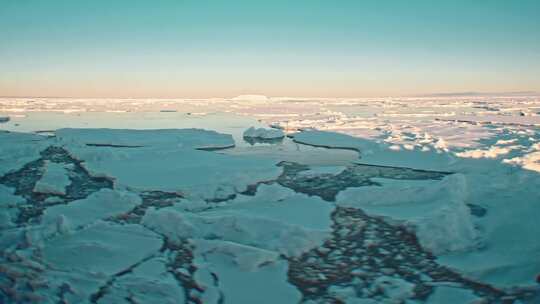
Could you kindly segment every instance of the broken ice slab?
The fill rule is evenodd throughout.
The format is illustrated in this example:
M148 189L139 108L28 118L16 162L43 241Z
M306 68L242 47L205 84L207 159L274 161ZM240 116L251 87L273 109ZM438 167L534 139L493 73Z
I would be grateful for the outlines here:
M70 185L71 181L68 175L68 171L65 164L50 162L52 161L45 161L43 174L40 180L36 184L33 190L33 192L45 194L59 195L61 196L66 194L66 187Z
M146 130L118 129L77 129L65 128L67 129L57 129L56 134L57 139L60 143L69 145L80 144L94 146L129 147L177 147L207 150L228 148L234 146L234 141L231 135L200 129L168 129Z

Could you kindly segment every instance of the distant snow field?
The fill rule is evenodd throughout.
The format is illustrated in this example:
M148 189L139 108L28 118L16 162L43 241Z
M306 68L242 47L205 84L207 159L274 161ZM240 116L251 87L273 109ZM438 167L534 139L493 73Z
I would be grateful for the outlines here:
M340 99L288 98L245 95L229 99L84 99L0 98L0 303L532 303L540 303L540 96Z

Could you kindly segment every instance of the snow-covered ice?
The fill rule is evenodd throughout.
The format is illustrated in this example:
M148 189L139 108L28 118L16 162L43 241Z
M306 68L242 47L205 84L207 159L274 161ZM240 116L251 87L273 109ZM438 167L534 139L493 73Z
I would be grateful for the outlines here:
M0 118L9 117L0 127L0 303L447 303L537 303L539 297L540 249L538 220L540 216L540 135L539 126L540 100L538 96L387 98L299 98L246 95L233 98L193 99L108 99L0 98Z
M470 211L466 204L467 188L465 176L458 174L447 176L441 181L379 181L383 186L355 188L348 189L340 193L337 200L339 205L360 208L373 215L387 216L393 219L404 221L403 225L407 225L415 230L421 244L435 254L470 249L478 243L479 234L475 228Z
M321 244L330 231L312 229L262 216L255 216L233 212L227 212L196 214L184 214L167 208L157 210L149 210L141 222L150 229L166 236L173 241L179 241L186 238L221 240L228 241L274 251L289 256L298 255Z

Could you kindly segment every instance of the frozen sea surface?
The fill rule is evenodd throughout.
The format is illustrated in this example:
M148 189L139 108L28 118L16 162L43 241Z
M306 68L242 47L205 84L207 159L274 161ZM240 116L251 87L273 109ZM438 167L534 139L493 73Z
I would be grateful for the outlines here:
M535 122L540 104L536 96L514 101L500 97L489 100L408 99L384 100L256 98L203 100L150 100L0 99L0 116L10 118L0 125L0 183L0 303L539 303L540 236L540 179L536 156L540 151L540 136ZM263 128L254 136L245 136L245 130Z

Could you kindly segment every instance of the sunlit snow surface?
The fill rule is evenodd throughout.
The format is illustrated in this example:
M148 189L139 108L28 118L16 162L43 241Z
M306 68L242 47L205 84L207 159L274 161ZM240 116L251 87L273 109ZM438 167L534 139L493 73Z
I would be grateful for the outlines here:
M336 99L269 98L262 96L243 96L231 99L183 100L0 99L0 160L0 303L540 303L540 209L540 98L534 96L434 98Z

